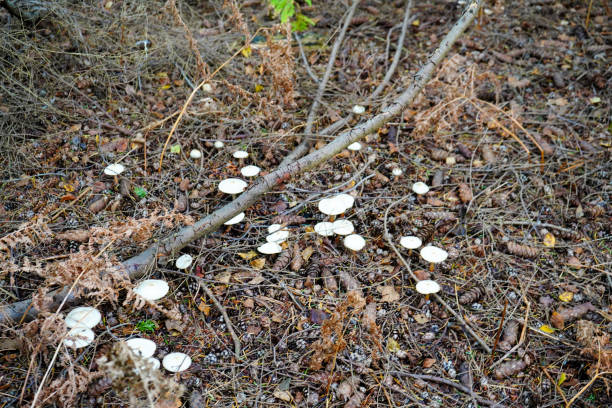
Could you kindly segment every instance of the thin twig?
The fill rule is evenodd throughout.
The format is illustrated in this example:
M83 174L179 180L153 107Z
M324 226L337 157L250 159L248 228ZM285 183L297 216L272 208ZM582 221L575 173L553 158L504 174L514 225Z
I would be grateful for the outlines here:
M308 74L315 83L319 83L321 81L320 80L317 76L312 70L308 61L305 54L301 40L298 34L294 32L294 37L298 45L301 57L303 61L304 65L305 68Z
M207 285L203 279L195 277L195 278L199 279L203 289L207 295L212 300L216 307L223 317L225 323L234 343L234 351L236 359L240 360L241 350L241 344L239 339L235 332L234 328L225 308L218 300L214 294Z

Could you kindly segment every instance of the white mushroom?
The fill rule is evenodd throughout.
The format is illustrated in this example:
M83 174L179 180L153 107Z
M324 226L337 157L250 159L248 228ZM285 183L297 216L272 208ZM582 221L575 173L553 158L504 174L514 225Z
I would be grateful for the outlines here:
M419 248L422 244L422 240L418 237L414 236L404 236L400 238L400 245L405 248L410 249L410 250Z
M244 167L241 169L241 174L245 177L253 177L257 176L260 173L261 169L257 166L253 165L249 165Z
M396 177L401 176L403 174L403 170L400 168L397 167L392 169L392 175Z
M148 279L141 282L135 287L133 291L138 295L145 299L150 301L154 301L160 299L166 295L169 291L169 287L167 282L163 280Z
M271 224L268 228L268 233L271 234L281 229L282 225L280 224Z
M192 256L187 254L183 254L176 260L175 265L178 269L186 269L192 264L193 260Z
M220 141L215 141L214 144L213 144L215 148L220 149L224 147L224 142Z
M340 219L333 222L332 227L333 233L337 234L338 235L348 235L353 233L355 228L352 222L348 220L344 219Z
M430 271L433 271L434 263L440 263L447 259L448 255L447 251L432 245L429 245L422 248L420 252L421 257L426 261L430 263Z
M333 216L341 214L346 211L347 208L340 200L332 198L326 198L319 201L318 208L323 214L329 215Z
M224 225L233 225L241 222L245 217L245 213L243 212L242 212L238 214L224 223Z
M221 192L228 194L236 194L241 193L245 190L247 186L246 182L240 179L234 178L230 178L223 180L219 183L218 188Z
M361 115L365 113L365 107L361 105L354 105L352 109L352 112L357 115Z
M233 153L233 157L239 159L244 159L248 157L249 156L248 152L242 150L238 150Z
M421 182L417 182L413 184L412 188L413 192L419 195L426 194L429 190L429 188L425 183Z
M200 150L196 149L192 149L190 152L190 158L194 159L195 160L199 159L202 157L202 153Z
M282 229L270 234L266 237L266 241L279 244L287 240L289 236L289 231L285 229Z
M101 313L97 309L93 307L84 306L82 307L78 307L69 312L65 319L65 322L68 328L73 328L78 326L82 327L91 328L95 327L101 320Z
M357 234L352 234L347 236L346 236L343 241L345 247L354 251L359 251L364 248L365 244L365 239L361 236Z
M121 174L125 169L124 165L117 163L115 163L108 166L104 169L104 174L108 175L109 176L117 176Z
M330 236L334 235L334 232L333 223L329 222L320 222L316 224L315 223L314 229L316 233L322 236Z
M439 292L440 291L440 287L438 283L432 280L422 280L416 283L416 289L418 293L427 295Z
M258 247L257 249L260 253L267 254L274 254L282 252L282 248L278 243L274 242L268 242Z
M133 338L127 340L126 343L131 350L142 357L145 358L151 357L155 352L156 348L156 344L151 340L143 338Z
M352 208L354 204L355 198L349 194L345 193L341 193L331 198L334 200L336 200L340 203L347 209Z
M89 328L81 326L76 326L67 333L66 338L62 341L66 346L77 349L80 348L85 347L92 343L95 336L94 332Z
M353 151L358 151L362 149L362 144L359 142L355 142L351 144L347 147L348 150Z
M191 364L191 359L187 354L177 352L173 352L166 355L163 359L162 364L165 369L171 372L180 372L185 370L189 368Z

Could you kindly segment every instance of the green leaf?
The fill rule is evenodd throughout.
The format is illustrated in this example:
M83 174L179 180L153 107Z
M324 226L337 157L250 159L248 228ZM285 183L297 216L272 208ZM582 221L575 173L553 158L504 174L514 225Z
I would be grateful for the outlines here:
M155 321L147 319L139 322L136 327L136 329L143 333L150 332L154 332L157 327L157 323Z
M146 196L147 192L144 188L137 186L135 187L134 188L134 194L140 198L144 198Z
M172 154L173 153L176 154L180 153L181 149L181 146L178 144L174 144L176 145L172 145L170 150Z
M300 13L298 13L295 20L291 23L292 27L292 31L297 32L299 32L307 30L310 26L314 26L315 25L315 21L304 15Z

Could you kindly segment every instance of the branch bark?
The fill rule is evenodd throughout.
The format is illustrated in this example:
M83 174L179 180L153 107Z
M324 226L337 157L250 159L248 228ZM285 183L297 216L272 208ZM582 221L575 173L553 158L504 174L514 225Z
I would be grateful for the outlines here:
M264 194L291 177L307 171L332 158L352 143L377 130L403 111L416 97L431 78L436 68L441 62L459 37L473 21L482 3L482 0L472 0L462 15L418 72L414 75L414 79L408 88L377 115L352 129L343 132L325 146L291 163L279 166L276 170L256 180L253 185L236 199L220 208L191 226L184 227L175 234L153 245L140 254L125 261L122 264L130 278L140 278L159 257L168 256L180 250L188 244L218 229L223 223L252 205ZM5 306L0 309L0 324L10 319L19 321L25 314L32 319L39 312L32 307L29 299ZM66 287L52 293L54 301L59 305L69 291Z

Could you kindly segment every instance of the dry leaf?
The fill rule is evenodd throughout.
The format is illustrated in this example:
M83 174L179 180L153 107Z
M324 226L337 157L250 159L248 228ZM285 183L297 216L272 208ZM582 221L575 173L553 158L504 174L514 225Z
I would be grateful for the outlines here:
M205 316L209 316L210 312L210 306L204 302L200 302L197 307Z
M232 274L228 271L222 273L217 277L217 281L221 283L228 284L229 284Z
M559 295L559 299L564 302L570 302L573 298L574 294L571 292L567 291L565 292L564 292Z
M412 316L417 323L422 324L428 323L429 319L426 315L419 313Z
M554 235L550 233L546 233L543 240L544 245L549 248L553 248L555 246L556 240Z
M381 300L384 302L388 302L389 303L397 301L401 298L400 297L399 293L395 290L394 286L379 286L381 287L377 287L377 290L382 296Z
M554 329L548 325L541 325L539 328L539 330L545 333L551 334L554 333Z
M292 398L291 394L287 391L278 389L274 391L273 396L281 400L286 402L290 402Z
M257 270L261 270L264 267L266 260L265 258L256 258L258 259L253 259L250 263L251 267L252 267Z
M257 252L256 252L252 250L246 253L238 253L239 256L243 259L248 261L249 260L257 256Z
M303 250L301 254L302 258L306 263L314 252L314 250L312 246L309 246Z
M265 281L265 278L263 276L259 275L258 275L252 279L248 282L248 284L255 285L257 285Z
M400 347L397 341L394 339L390 337L387 341L387 351L394 353L398 352L400 349Z
M437 359L431 358L426 358L423 362L422 366L424 367L422 368L429 368L435 364L436 360Z
M90 204L89 206L89 210L93 213L97 213L103 210L106 206L108 202L108 198L105 196L103 196Z

